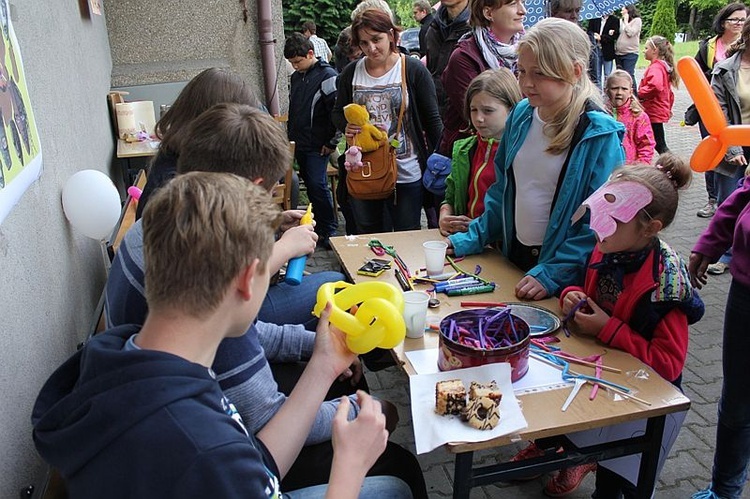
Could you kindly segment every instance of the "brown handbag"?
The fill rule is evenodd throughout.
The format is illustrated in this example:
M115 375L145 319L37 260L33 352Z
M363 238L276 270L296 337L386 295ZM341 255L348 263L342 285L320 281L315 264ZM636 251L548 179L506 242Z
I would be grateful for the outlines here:
M396 150L389 142L376 150L362 154L362 160L363 166L357 171L351 171L347 172L346 182L349 195L356 199L365 200L379 200L389 198L395 191L398 172L396 157ZM401 83L402 99L395 137L399 138L401 129L407 95L406 82L406 58L401 54Z

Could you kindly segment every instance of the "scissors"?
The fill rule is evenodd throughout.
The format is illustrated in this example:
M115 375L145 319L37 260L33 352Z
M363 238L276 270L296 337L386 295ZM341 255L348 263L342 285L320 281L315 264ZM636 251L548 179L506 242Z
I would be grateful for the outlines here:
M371 239L368 244L371 250L378 256L384 256L386 253L390 255L395 257L395 251L393 247L384 245L377 239Z

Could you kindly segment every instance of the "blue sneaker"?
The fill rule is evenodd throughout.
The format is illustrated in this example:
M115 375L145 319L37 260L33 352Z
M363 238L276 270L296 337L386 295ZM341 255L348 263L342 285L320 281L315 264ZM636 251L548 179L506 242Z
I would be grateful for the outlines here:
M692 499L721 499L709 486L707 489L697 492L692 495Z

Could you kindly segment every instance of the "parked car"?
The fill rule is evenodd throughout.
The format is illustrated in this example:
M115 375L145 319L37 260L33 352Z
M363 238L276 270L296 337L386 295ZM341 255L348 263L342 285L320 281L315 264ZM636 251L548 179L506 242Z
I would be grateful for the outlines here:
M419 37L420 27L415 27L413 28L408 28L401 33L399 41L399 45L407 51L409 55L419 58L421 54L419 42Z

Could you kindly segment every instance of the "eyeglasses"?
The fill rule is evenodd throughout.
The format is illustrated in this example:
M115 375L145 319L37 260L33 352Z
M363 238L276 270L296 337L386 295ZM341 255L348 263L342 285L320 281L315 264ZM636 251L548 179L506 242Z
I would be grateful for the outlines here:
M729 18L724 21L726 22L739 25L745 23L746 19L747 18Z

